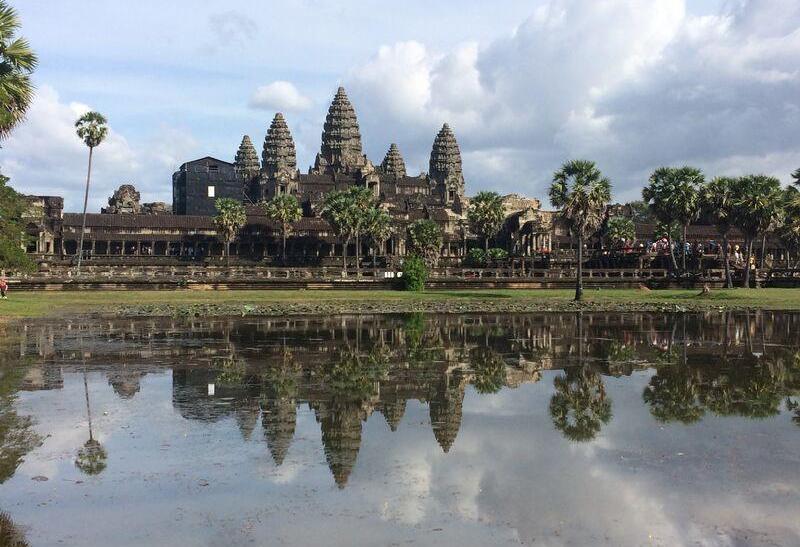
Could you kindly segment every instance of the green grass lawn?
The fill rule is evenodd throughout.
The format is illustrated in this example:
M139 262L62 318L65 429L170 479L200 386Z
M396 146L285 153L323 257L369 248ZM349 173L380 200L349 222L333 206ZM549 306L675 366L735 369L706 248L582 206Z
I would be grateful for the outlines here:
M103 291L11 292L8 300L0 301L0 318L38 317L95 312L112 312L122 306L168 305L172 306L207 305L262 306L266 305L319 304L340 305L346 310L349 305L367 304L378 305L385 303L394 305L435 303L478 304L482 302L526 304L530 303L532 309L569 304L574 294L573 290L528 290L493 290L448 290L413 293L397 291L369 290L352 291L342 290L272 290L250 291L202 291L186 290L164 291ZM586 303L595 308L604 304L642 306L665 304L685 305L694 309L719 307L800 310L800 289L754 289L714 290L710 295L698 296L699 290L668 290L646 291L630 289L608 289L604 290L587 290L585 296Z

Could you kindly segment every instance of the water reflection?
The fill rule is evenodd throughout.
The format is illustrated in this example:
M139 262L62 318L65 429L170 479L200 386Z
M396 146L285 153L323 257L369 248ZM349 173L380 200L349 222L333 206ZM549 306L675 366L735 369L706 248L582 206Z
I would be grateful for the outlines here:
M612 393L608 384L625 377L655 423L694 427L712 416L765 420L785 415L800 426L800 314L762 313L654 314L565 314L437 316L428 315L339 317L328 319L249 319L141 320L21 324L6 336L0 385L0 482L7 480L41 439L34 431L32 418L20 416L15 402L21 392L64 390L65 378L74 376L82 381L87 441L76 449L74 464L84 475L95 476L133 456L102 445L93 428L93 378L103 377L121 402L131 403L147 393L142 383L150 374L170 376L172 408L186 421L203 424L236 423L242 444L264 443L269 454L261 453L278 468L284 467L297 437L302 412L310 412L318 425L324 461L337 488L346 489L359 465L359 455L370 436L364 425L375 414L382 415L387 430L399 437L409 406L418 401L427 406L429 423L424 424L448 459L457 448L470 394L478 400L496 401L494 409L502 411L505 391L546 383L546 403L530 403L530 416L544 415L565 442L580 448L600 439L615 420L630 417L631 407L618 407L621 390ZM109 436L115 431L107 426L102 433Z

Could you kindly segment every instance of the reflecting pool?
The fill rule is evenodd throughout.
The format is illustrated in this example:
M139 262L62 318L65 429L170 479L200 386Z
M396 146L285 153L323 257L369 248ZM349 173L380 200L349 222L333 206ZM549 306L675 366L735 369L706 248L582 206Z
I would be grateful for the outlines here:
M771 312L699 314L364 315L324 318L85 319L19 322L3 327L0 353L0 544L14 536L35 545L543 545L800 545L800 314Z

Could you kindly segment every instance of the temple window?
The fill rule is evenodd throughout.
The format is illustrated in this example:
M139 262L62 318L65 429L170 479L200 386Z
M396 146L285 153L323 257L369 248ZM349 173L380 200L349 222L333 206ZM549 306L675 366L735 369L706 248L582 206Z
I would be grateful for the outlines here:
M207 196L210 198L214 198L215 196L215 186L211 185L209 185L207 189Z

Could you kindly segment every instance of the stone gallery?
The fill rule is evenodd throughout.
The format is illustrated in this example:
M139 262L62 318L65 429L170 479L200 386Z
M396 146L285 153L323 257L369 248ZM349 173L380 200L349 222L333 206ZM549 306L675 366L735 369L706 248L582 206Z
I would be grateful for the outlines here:
M306 174L298 170L295 144L288 124L282 113L276 113L265 136L260 159L252 140L245 135L232 163L208 156L182 164L172 177L173 199L171 209L164 203L141 203L139 194L133 186L125 183L111 196L101 213L87 214L84 253L90 257L132 256L149 257L190 257L196 259L223 255L223 246L214 227L215 201L220 197L238 199L246 205L248 222L231 247L231 254L241 259L270 260L280 254L280 228L265 217L259 203L285 193L296 196L302 207L304 217L293 225L287 248L289 261L296 264L315 265L332 264L346 249L348 257L356 255L353 242L347 250L319 212L325 196L330 192L359 186L371 189L377 202L393 219L393 233L380 247L383 262L406 254L406 226L419 219L429 219L439 224L444 236L442 256L459 262L476 236L469 231L466 220L468 204L460 150L453 130L445 123L433 140L428 173L409 175L399 146L392 143L378 166L363 154L361 133L354 108L341 86L332 99L323 129L320 150ZM28 251L41 255L68 257L76 256L81 234L82 214L63 212L63 199L55 197L34 197L29 233L34 237ZM507 250L524 256L552 248L552 213L540 210L540 200L511 195L503 196L507 219L498 240ZM370 255L365 243L361 256Z

